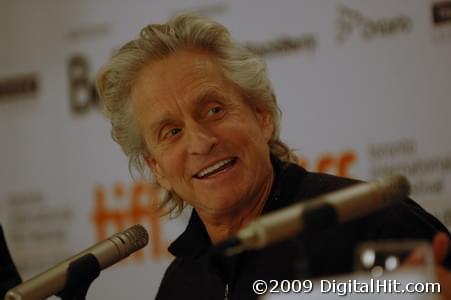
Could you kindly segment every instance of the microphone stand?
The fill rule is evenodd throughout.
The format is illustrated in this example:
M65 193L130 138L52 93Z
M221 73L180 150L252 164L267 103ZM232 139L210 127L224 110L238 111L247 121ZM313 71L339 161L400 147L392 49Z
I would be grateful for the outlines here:
M64 300L85 300L89 288L93 281L97 278L100 273L101 269L97 259L93 254L89 253L85 255L74 261L69 264L66 284L63 290L55 295Z
M310 260L312 259L315 250L310 246L315 244L314 243L315 236L325 230L339 224L338 216L333 206L326 203L312 203L305 207L303 214L300 218L299 222L303 222L304 228L303 233L297 234L298 242L299 256L295 265L295 271L297 278L304 279L312 277L312 268Z

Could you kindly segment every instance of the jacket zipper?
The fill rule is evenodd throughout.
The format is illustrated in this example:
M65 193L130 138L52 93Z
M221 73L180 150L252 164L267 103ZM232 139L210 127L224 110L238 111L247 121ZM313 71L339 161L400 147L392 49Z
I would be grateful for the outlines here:
M225 300L229 300L229 293L230 293L229 289L229 285L228 282L225 286L224 299Z

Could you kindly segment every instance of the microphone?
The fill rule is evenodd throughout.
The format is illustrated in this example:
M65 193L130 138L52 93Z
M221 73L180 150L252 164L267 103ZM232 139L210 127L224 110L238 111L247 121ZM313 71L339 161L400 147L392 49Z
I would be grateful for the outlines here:
M88 254L92 254L97 260L101 270L105 269L147 245L149 238L148 233L144 227L138 224L133 226L126 230L115 234L109 238L100 242L76 255L69 258L46 271L28 280L8 291L4 300L23 300L44 299L50 296L58 293L64 289L67 283L68 268L71 263Z
M407 198L410 192L410 185L406 178L400 175L394 175L370 182L358 184L295 204L260 217L250 223L231 238L218 245L215 251L229 255L234 255L246 250L260 249L274 243L284 240L302 232L310 232L317 231L361 217L377 211L403 199Z

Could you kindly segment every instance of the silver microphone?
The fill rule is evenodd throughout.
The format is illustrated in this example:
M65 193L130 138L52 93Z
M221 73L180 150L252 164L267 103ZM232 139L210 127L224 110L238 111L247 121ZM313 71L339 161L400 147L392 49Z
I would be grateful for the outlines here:
M258 218L239 231L235 236L218 245L217 250L227 255L235 255L245 250L260 249L269 245L289 238L299 233L319 230L364 216L388 206L396 201L405 199L410 194L410 185L406 178L400 175L396 175L365 183L361 183L289 206Z
M69 258L46 271L36 276L9 290L5 296L5 300L29 300L42 299L58 293L64 289L66 285L68 268L70 263L87 254L93 254L97 260L101 270L105 269L147 245L149 238L148 233L144 227L140 225L135 225L124 231L117 233L105 240L100 242L78 254Z

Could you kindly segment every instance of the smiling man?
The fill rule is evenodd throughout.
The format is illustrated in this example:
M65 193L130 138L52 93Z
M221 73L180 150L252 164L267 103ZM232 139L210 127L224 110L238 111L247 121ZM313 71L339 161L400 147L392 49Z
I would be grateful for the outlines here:
M149 153L145 158L148 165L162 187L177 194L182 199L194 207L205 225L208 233L213 242L221 241L237 230L248 220L255 218L261 211L272 186L273 171L270 160L268 143L274 130L270 112L264 105L251 106L245 101L238 88L225 78L219 66L208 52L187 48L149 64L142 69L131 90L131 103L135 112L137 123Z
M112 126L112 138L118 142L129 159L130 165L141 171L150 170L156 180L168 193L162 205L177 214L186 204L193 207L191 218L185 231L168 249L176 257L166 272L156 299L244 299L257 297L252 290L254 280L281 280L312 276L323 276L351 271L354 247L362 241L392 238L419 238L432 240L438 264L451 267L451 258L447 251L449 234L444 226L410 199L367 217L325 230L314 235L296 237L258 251L251 251L232 257L212 256L209 250L214 245L230 237L246 224L261 215L315 196L354 184L355 180L308 172L297 165L294 153L279 139L279 121L280 115L275 96L268 78L264 61L232 40L226 28L208 19L186 13L172 18L165 24L147 25L141 32L140 37L124 45L100 71L97 78L97 88ZM451 283L449 272L440 265L443 280Z

